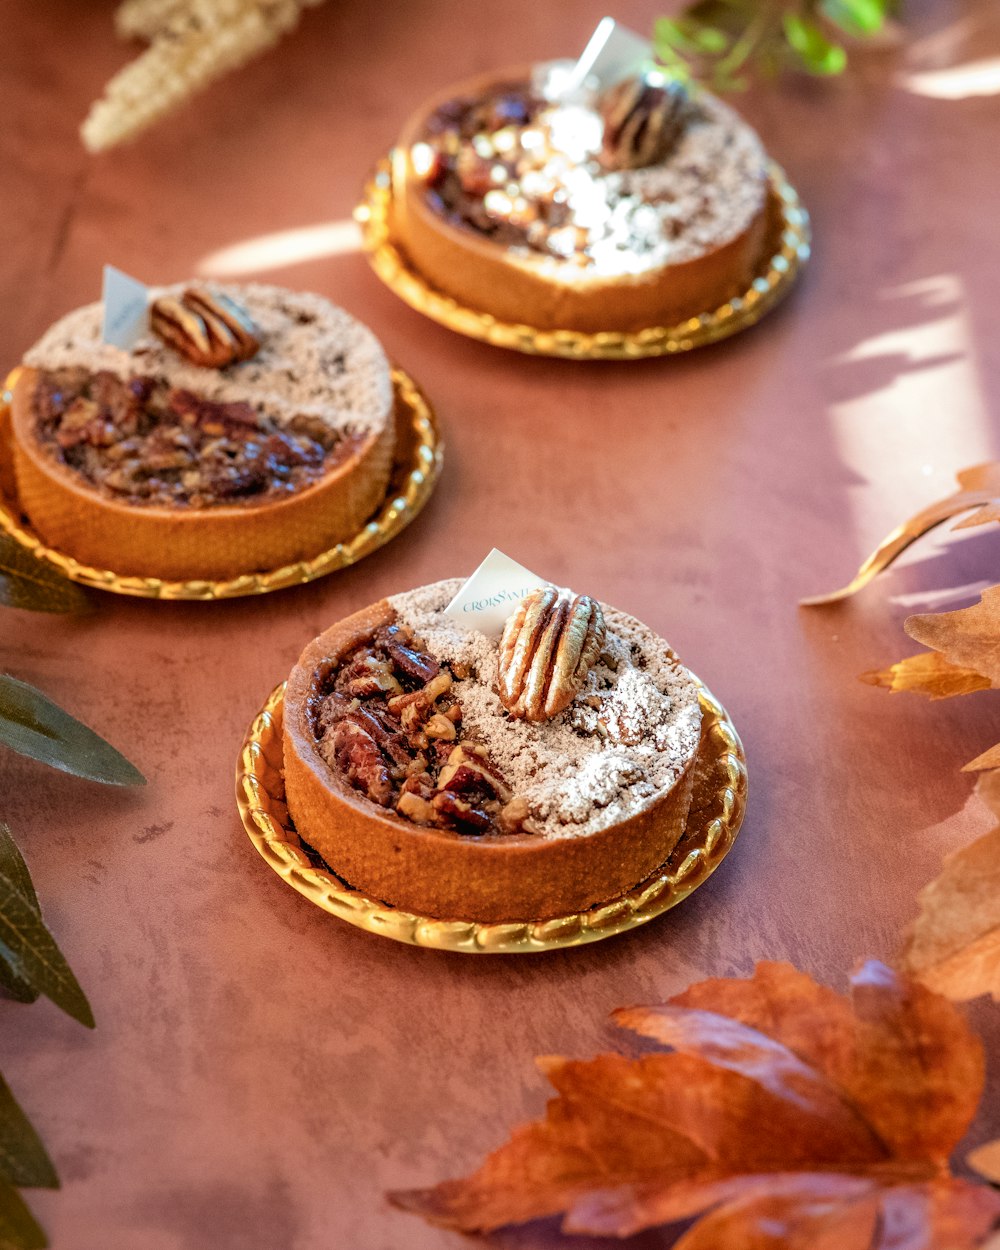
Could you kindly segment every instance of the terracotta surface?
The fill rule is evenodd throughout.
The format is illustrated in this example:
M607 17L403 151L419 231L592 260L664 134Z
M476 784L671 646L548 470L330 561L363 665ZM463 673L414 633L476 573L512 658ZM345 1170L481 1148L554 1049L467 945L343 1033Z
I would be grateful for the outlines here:
M584 1057L616 1040L606 1018L614 1006L657 999L703 976L745 973L757 957L786 958L839 985L857 955L890 957L942 855L989 826L958 767L998 739L995 696L935 704L869 689L856 675L914 650L899 628L909 610L958 604L996 576L1000 536L992 530L928 542L849 607L806 615L796 598L840 583L896 520L949 490L952 470L1000 453L992 407L1000 387L1000 344L992 317L1000 278L995 238L997 96L929 97L956 80L948 68L1000 54L1000 28L989 0L910 0L906 17L914 48L868 56L859 77L837 84L804 83L743 102L813 212L817 255L791 302L748 335L686 359L604 367L526 359L466 341L422 320L384 291L353 252L259 274L328 294L368 322L436 400L449 443L445 476L429 509L397 542L349 572L265 599L201 606L103 599L90 619L69 621L2 612L0 666L48 691L126 751L151 778L146 792L114 794L2 754L2 811L25 850L51 925L91 998L99 1026L90 1034L49 1005L0 1005L0 1066L49 1146L65 1187L30 1197L58 1250L380 1250L468 1245L384 1206L382 1191L464 1171L545 1099L531 1056L559 1050ZM336 618L388 592L471 569L493 543L532 568L625 608L665 635L729 706L749 748L751 809L739 843L716 877L679 909L642 931L582 950L517 962L438 955L376 940L321 913L280 882L253 851L236 818L231 774L245 725L308 640ZM329 0L280 48L126 151L89 159L75 136L87 104L126 54L110 37L111 4L73 0L7 0L0 106L3 171L0 358L12 363L57 314L96 296L102 259L154 281L186 278L215 250L264 234L346 219L367 166L426 92L497 64L574 51L604 7L419 0L404 7ZM969 1143L999 1134L997 1071ZM970 1013L995 1053L1000 1012L979 1002ZM642 28L661 7L649 0L619 14ZM547 1244L543 1228L497 1240L522 1247Z

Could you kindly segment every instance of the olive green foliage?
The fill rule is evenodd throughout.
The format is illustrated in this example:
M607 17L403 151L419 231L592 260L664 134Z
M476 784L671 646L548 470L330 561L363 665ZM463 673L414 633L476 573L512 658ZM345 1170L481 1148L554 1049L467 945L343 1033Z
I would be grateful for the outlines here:
M773 77L790 68L822 77L842 73L848 60L844 40L868 38L882 29L893 0L699 0L676 18L661 18L655 23L654 44L658 60L675 78L702 80L717 91L744 90L754 75Z

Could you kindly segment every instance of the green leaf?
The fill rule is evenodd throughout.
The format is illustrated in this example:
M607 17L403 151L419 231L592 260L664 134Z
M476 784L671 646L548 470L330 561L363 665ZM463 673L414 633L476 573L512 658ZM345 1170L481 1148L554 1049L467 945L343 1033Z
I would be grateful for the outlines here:
M93 610L92 602L80 588L66 578L52 565L35 556L6 535L0 535L0 605L27 610L54 613L85 613Z
M17 1186L59 1188L59 1181L55 1169L41 1141L4 1080L0 1076L0 1177Z
M107 784L124 786L145 785L145 778L127 759L102 738L55 704L34 687L8 675L0 674L0 741L19 753L74 775Z
M842 47L829 41L818 25L790 12L783 15L783 27L787 41L809 72L819 75L833 75L842 72L846 64L846 53Z
M687 7L678 20L692 24L720 26L731 33L735 30L746 26L753 15L754 4L748 5L740 0L697 0L697 2Z
M35 1002L39 996L38 992L27 982L17 976L6 962L0 959L0 997L5 997L10 1000L27 1004Z
M36 911L40 911L40 906L28 868L10 832L9 826L0 820L0 875L6 877L33 907Z
M688 81L691 75L690 54L685 41L675 32L667 33L662 27L669 24L662 18L657 24L657 32L653 41L653 51L660 70L666 74L681 81Z
M88 1027L95 1027L92 1011L84 993L40 915L8 878L0 877L0 955L18 977L32 985L73 1018Z
M5 823L0 822L0 875L7 877L36 911L40 911L37 896L27 867ZM0 959L0 987L8 997L18 1002L29 1003L36 1001L40 994L29 983L18 977L6 962Z
M0 1250L44 1250L49 1244L44 1232L35 1220L29 1209L14 1187L0 1179Z
M711 56L721 54L728 48L730 41L725 32L713 26L706 26L684 19L679 20L659 19L655 26L655 45L658 51L664 45L681 53L693 55L702 54Z
M710 55L716 55L725 52L730 42L725 32L715 27L707 26L690 32L688 36L691 42L698 51Z
M888 5L886 0L822 0L820 10L826 18L852 35L862 37L873 35L879 31L884 24Z

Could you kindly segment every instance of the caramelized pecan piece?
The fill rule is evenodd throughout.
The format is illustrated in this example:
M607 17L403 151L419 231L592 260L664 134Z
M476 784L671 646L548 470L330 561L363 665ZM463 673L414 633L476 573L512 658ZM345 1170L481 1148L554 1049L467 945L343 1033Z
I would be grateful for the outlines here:
M457 735L454 721L442 713L436 713L429 718L424 728L425 734L430 738L436 738L448 741L454 740Z
M438 778L439 790L468 790L483 787L504 804L511 799L511 790L493 768L484 747L474 747L471 743L464 742L453 748Z
M390 657L396 666L404 675L425 685L438 675L441 666L433 657L406 645L401 639L398 626L393 625L387 629L385 647Z
M485 811L453 792L446 790L437 793L431 801L432 808L448 821L463 826L467 826L469 832L482 833L489 829L490 819Z
M174 388L168 394L168 406L170 411L177 414L185 426L198 426L205 431L215 423L222 427L235 427L235 431L261 431L260 417L249 404L243 401L220 403L209 401L183 388Z
M352 664L343 687L345 693L358 697L366 697L382 693L395 696L399 694L402 688L393 674L391 666L387 660L383 660L372 654L367 654Z
M169 346L192 363L204 367L219 368L252 357L260 347L256 329L248 315L228 298L200 290L188 289L181 297L161 296L154 301L150 310L150 324L153 331Z
M204 367L222 367L235 357L230 356L229 345L235 346L227 338L221 337L218 327L212 329L198 312L186 306L181 299L171 296L163 296L153 302L150 312L151 329L170 347L192 363Z
M392 780L384 758L376 742L366 730L352 720L344 719L337 724L334 735L334 750L336 761L354 788L362 791L374 802L382 806L388 806L392 799L393 791Z
M404 791L400 796L396 806L396 811L415 823L425 825L432 825L438 823L437 817L438 813L432 803L412 792Z
M352 720L362 728L376 743L384 754L394 763L405 769L411 761L412 757L405 737L385 726L378 716L364 706L360 706L349 713L345 719Z
M572 596L552 588L544 588L527 595L506 623L500 642L499 671L499 698L512 716L537 722L549 719L567 707L584 683L587 675L599 657L607 633L601 606L588 596Z
M390 698L387 706L391 714L401 716L408 707L415 706L420 710L421 718L429 712L434 702L450 688L452 681L450 673L446 670L442 670L421 689L406 693L402 693Z
M535 833L539 831L530 818L530 811L527 801L521 797L514 797L500 811L497 818L497 822L503 833L513 833L518 832Z
M645 76L627 78L609 87L599 98L597 108L604 121L601 160L605 167L611 169L637 169L660 163L666 158L679 139L691 115L691 104L687 89L680 82L665 80L658 74L655 79Z
M229 341L235 342L235 354L231 359L243 361L252 358L260 348L259 331L247 312L234 301L221 293L194 288L184 291L183 302L204 318L224 327Z

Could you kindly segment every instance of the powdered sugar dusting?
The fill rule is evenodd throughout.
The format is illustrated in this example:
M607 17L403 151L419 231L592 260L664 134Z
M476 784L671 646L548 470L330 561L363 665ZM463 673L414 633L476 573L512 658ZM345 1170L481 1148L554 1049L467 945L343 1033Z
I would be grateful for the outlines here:
M603 96L591 92L568 100L539 100L526 84L499 80L478 94L443 103L425 118L422 141L411 148L414 171L427 170L427 204L458 228L473 231L554 282L575 288L697 260L737 239L759 219L767 196L767 156L756 132L720 99L700 89L673 99L671 122L679 128L671 146L651 164L635 169L608 162Z
M705 92L697 98L697 113L665 161L649 167L615 172L595 172L588 166L573 167L567 177L568 202L576 224L586 229L590 269L583 269L582 278L644 272L656 267L693 260L725 244L747 229L762 208L766 191L766 156L757 134L724 103ZM549 263L555 277L564 267L557 262ZM579 272L568 279L577 284L582 279Z
M54 324L25 355L25 364L47 370L82 367L91 372L107 371L123 378L145 376L164 380L169 386L190 390L212 402L243 402L281 422L300 414L318 417L344 433L376 433L392 418L392 383L385 355L374 334L344 311L319 296L261 284L232 285L204 284L211 290L225 293L246 308L261 331L261 349L252 359L220 369L193 366L149 333L128 352L101 341L103 307L99 302L75 310ZM155 294L180 294L190 283L157 289Z
M644 810L675 783L698 749L701 718L696 685L690 673L676 660L663 640L633 618L603 604L608 630L603 659L590 671L585 686L569 708L551 720L538 725L510 718L496 695L498 646L482 633L462 631L442 610L463 583L455 578L391 597L388 603L434 655L448 664L468 667L472 674L452 687L463 710L463 731L485 745L515 793L527 799L542 836L553 838L589 834Z

